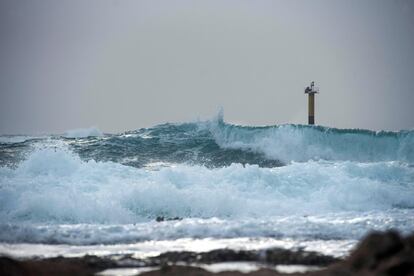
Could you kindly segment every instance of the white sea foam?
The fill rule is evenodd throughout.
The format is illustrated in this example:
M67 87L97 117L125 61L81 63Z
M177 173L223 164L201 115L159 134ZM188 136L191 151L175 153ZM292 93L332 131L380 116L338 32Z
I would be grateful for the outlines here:
M314 127L298 125L282 125L270 127L245 127L224 123L222 117L219 117L206 123L199 123L200 127L209 129L220 147L225 148L249 150L262 153L268 158L282 161L288 163L292 161L325 160L369 162L386 161L393 161L397 160L410 163L414 163L414 131L386 132L375 132L367 130L350 129L346 130L323 127Z
M201 166L176 165L155 170L133 168L110 162L83 161L74 153L62 146L36 149L16 169L0 167L0 241L52 242L82 244L128 242L139 240L193 237L286 236L290 237L358 238L370 229L380 229L397 228L405 231L414 227L413 211L414 205L414 168L400 162L382 162L370 163L311 161L304 163L292 163L285 167L272 168L235 164L228 167L211 169ZM186 218L180 221L158 223L153 220L158 216Z
M342 212L307 216L283 215L266 218L221 219L215 218L204 219L198 218L187 218L182 220L161 222L151 221L128 224L76 224L24 223L14 223L0 224L0 241L10 243L59 243L77 245L110 244L121 244L134 243L140 241L153 241L172 240L190 238L233 239L242 237L255 239L268 238L275 238L279 240L283 240L285 245L289 241L297 245L306 241L313 248L331 254L325 243L320 243L320 241L340 240L344 241L357 240L371 230L399 229L404 233L411 231L414 225L414 213L412 209L403 211L397 210L366 212ZM200 246L194 243L194 247Z
M357 242L356 240L317 240L309 241L286 239L264 238L228 238L224 239L216 238L182 238L184 239L166 240L155 240L126 244L109 244L105 245L101 244L85 245L49 244L7 243L0 243L0 252L19 258L43 257L48 258L60 256L77 257L87 254L100 256L128 254L136 258L143 258L155 256L170 251L181 251L204 252L224 248L236 250L259 250L276 247L293 250L299 249L327 254L337 257L344 257Z
M0 210L0 217L10 221L20 220L47 221L51 219L60 221L87 222L135 222L139 219L158 216L201 217L234 217L267 216L283 214L310 214L337 211L358 211L381 210L400 206L408 208L414 208L414 168L397 162L387 162L367 163L312 161L305 163L293 163L284 167L272 168L235 164L225 168L211 169L200 166L179 165L152 170L139 169L108 162L83 161L75 154L63 148L46 148L36 150L16 169L0 168L1 191L0 196L3 204Z
M103 136L103 133L96 127L91 127L89 128L85 128L69 130L64 133L63 137L70 138L83 138L95 136Z

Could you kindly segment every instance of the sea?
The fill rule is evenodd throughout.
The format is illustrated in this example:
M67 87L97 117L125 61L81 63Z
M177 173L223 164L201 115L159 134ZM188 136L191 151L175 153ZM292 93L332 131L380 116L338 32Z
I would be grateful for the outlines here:
M397 230L405 235L414 231L414 130L403 130L397 132L331 128L327 127L289 124L268 126L242 126L225 122L221 116L210 120L181 123L168 123L116 134L103 133L97 128L73 130L60 135L0 135L0 254L20 258L95 255L100 256L126 254L139 258L153 256L168 251L192 251L199 252L222 248L252 250L275 247L313 251L337 257L345 257L362 237L371 231Z

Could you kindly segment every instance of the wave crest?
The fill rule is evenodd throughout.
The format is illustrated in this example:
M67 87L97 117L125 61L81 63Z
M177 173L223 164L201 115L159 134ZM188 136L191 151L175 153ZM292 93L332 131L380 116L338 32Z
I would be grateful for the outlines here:
M0 167L0 220L12 222L85 223L132 223L154 219L159 216L169 217L230 218L257 217L269 217L281 215L305 215L341 211L362 211L381 210L393 208L414 208L414 168L397 162L357 163L348 161L341 162L312 161L305 163L293 163L284 167L272 168L261 168L255 165L234 164L227 167L211 169L201 166L178 165L152 170L135 168L110 162L82 161L76 154L64 149L39 149L31 154L28 159L15 169Z
M285 125L262 127L250 127L228 124L219 120L210 123L210 130L216 142L220 147L230 149L240 149L263 153L267 158L280 160L286 163L293 161L301 162L311 160L334 160L367 162L390 161L401 161L410 163L414 163L414 131L386 132L376 132L367 130L351 129L338 129L319 126L291 125Z

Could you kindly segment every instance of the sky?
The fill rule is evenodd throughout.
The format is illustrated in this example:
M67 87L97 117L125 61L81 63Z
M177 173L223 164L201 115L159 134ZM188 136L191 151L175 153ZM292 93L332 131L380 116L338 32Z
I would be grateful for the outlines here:
M212 118L223 107L226 122L248 125L307 124L307 98L303 90L313 80L321 91L316 97L316 124L333 127L395 130L414 129L414 1L408 0L300 0L273 1L215 0L170 0L166 1L150 0L0 0L0 134L26 134L61 133L67 130L95 126L106 132L121 132L168 122L187 122Z

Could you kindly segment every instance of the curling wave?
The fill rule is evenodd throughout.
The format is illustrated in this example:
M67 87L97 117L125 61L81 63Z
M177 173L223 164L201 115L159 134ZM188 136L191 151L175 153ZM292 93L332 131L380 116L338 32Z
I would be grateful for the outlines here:
M259 127L240 126L227 123L219 116L216 120L179 124L165 124L123 133L91 135L91 131L82 131L73 135L55 135L38 137L0 136L0 242L58 243L79 244L111 243L186 238L276 237L301 240L324 239L358 239L368 231L395 228L405 233L413 230L414 222L414 131L376 132L365 130L346 130L314 126L290 125ZM156 222L156 218L165 218L164 222Z
M311 160L334 160L368 162L389 161L401 161L410 163L414 163L414 131L385 132L387 131L376 132L368 130L352 129L340 129L318 126L295 125L289 124L285 125L261 127L253 127L239 126L225 123L221 119L211 124L210 130L213 136L218 145L223 148L248 150L263 153L266 158L281 160L285 162L296 161L301 162Z
M16 164L23 159L18 157L24 151L28 152L35 145L51 141L63 141L84 160L109 161L140 168L158 162L205 166L211 168L218 168L230 165L234 163L258 165L262 167L276 167L295 162L305 162L311 160L374 162L397 161L414 164L414 131L384 132L376 132L367 130L349 129L339 129L317 126L293 125L284 125L260 127L241 126L225 123L221 116L214 120L201 122L178 124L164 124L149 128L140 129L119 134L101 134L96 136L86 135L53 136L21 141L17 138L13 144L13 137L6 137L8 142L2 144L0 138L0 166L6 164Z

